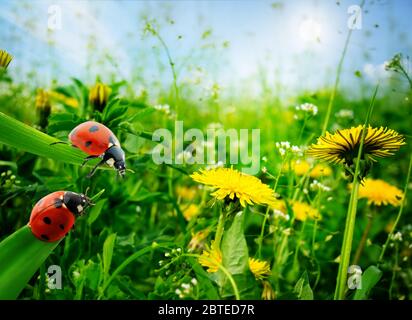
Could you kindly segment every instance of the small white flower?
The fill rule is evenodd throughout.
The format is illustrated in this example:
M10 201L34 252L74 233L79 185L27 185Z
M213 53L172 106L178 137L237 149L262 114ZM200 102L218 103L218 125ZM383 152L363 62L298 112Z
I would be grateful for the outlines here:
M262 166L262 170L261 168L262 173L266 174L267 173L267 169L265 166L263 168Z
M263 162L267 162L268 160L266 156L263 156L262 159Z
M294 108L298 111L302 111L314 116L315 115L318 113L318 107L313 104L309 103L306 103L299 105Z
M191 281L192 284L196 286L198 282L196 278L192 278Z
M181 286L182 288L186 289L190 289L190 284L182 283Z
M175 292L177 295L181 295L182 293L180 289L176 289Z
M181 248L177 248L176 251L179 253L181 253L182 249Z
M169 257L170 255L169 251L168 253L167 251L165 254L165 257Z
M315 179L310 185L310 189L313 190L319 190L327 192L331 191L331 188L321 183Z
M402 236L401 232L398 231L396 234L392 235L392 239L393 241L397 241L402 242L403 238L402 240Z

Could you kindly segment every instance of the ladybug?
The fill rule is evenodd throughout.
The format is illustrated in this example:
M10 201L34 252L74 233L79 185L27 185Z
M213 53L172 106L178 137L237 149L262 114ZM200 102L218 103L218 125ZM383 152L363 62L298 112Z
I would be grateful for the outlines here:
M102 124L92 121L87 121L76 126L69 134L69 139L73 146L80 149L89 155L89 156L84 159L82 166L88 161L95 158L100 158L102 159L92 170L88 175L89 179L93 175L99 166L105 163L111 167L114 167L118 172L120 176L124 176L126 170L125 159L125 154L120 145L118 140L111 130Z
M56 191L40 199L33 208L28 225L35 237L41 240L49 242L54 242L63 238L72 228L75 221L75 217L81 215L87 207L93 204L89 198L83 194L80 194L68 191Z

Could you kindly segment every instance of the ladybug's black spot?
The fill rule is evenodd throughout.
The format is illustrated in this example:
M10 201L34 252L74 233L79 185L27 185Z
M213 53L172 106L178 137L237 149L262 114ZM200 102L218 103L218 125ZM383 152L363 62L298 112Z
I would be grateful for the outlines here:
M86 147L89 147L92 143L92 141L86 141L85 144Z
M49 225L51 224L51 219L48 217L44 217L43 220L43 222Z
M99 127L97 125L93 125L95 126L91 126L89 129L89 132L95 132L99 130Z
M109 142L114 145L116 145L117 142L115 137L112 135L109 137Z
M45 240L49 240L49 237L47 235L43 234L42 233L41 238Z
M64 230L64 228L65 228L63 224L61 224L59 225L60 229Z

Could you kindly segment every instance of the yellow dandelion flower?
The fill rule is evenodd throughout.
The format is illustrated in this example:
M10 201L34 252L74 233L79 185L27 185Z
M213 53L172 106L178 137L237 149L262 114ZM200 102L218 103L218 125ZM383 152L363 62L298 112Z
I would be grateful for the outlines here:
M204 242L210 232L210 230L206 229L199 231L196 233L192 233L192 237L188 245L190 251L193 251L201 248L204 247Z
M208 268L206 272L212 273L217 272L219 268L219 266L222 262L222 254L220 249L212 242L211 244L211 248L207 250L204 250L201 256L200 256L198 260L200 264L204 267Z
M192 219L194 217L198 215L200 211L198 206L195 204L191 204L187 206L185 206L182 210L182 211L184 218L188 221Z
M183 186L177 186L176 189L176 194L181 198L185 200L190 201L194 199L197 193L195 188L191 188Z
M270 275L271 272L269 263L268 262L252 258L249 258L249 267L251 271L254 275L257 280L261 280L265 278Z
M313 178L318 178L324 176L329 176L333 173L330 167L322 164L317 164L311 169L311 164L307 161L303 160L299 160L297 161L292 163L292 168L296 175L299 176L304 176L307 172L311 171L310 172L309 176Z
M263 281L263 289L261 297L264 300L275 300L276 298L276 294L271 285L268 281Z
M275 195L272 189L267 185L263 183L257 178L240 172L230 168L214 168L216 169L202 170L191 175L194 180L198 182L209 186L216 189L212 194L218 200L228 199L232 200L239 199L241 205L245 207L247 203L251 205L256 204L268 205L271 206L275 204Z
M295 201L292 204L292 209L294 213L295 217L295 219L301 221L305 221L308 217L314 219L320 219L321 217L319 211L308 204L303 202Z
M321 136L316 143L311 146L307 152L308 155L334 163L341 163L351 167L358 153L364 125L360 125L357 127L353 127L349 129L338 130L333 134L326 132L325 136ZM380 157L386 157L394 154L395 151L399 150L400 146L405 144L404 137L393 130L382 127L378 128L373 128L369 126L365 137L363 153L362 159L373 161Z
M90 89L89 96L89 100L92 106L97 110L101 112L103 110L107 103L111 90L109 87L101 83L97 83L95 86Z
M368 200L368 204L373 204L377 206L387 205L389 204L396 207L400 206L403 198L403 192L396 187L382 180L378 179L365 179L363 185L360 185L359 190L359 198L365 198Z
M8 65L9 65L13 58L13 56L8 53L8 52L4 50L0 50L0 67L7 69Z

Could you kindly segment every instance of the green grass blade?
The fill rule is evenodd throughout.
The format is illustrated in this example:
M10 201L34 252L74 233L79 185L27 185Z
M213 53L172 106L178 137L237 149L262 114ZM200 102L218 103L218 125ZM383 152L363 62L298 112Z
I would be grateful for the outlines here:
M84 153L68 145L60 144L50 146L50 144L59 140L50 136L31 127L0 112L0 143L34 154L56 160L65 162L67 163L80 165L85 157Z
M28 226L24 226L5 239L0 244L0 299L16 299L25 286L56 246L60 242L45 242L38 239L34 236Z
M362 288L356 290L356 292L353 299L356 300L363 300L367 299L372 288L378 283L382 276L382 271L378 268L377 267L372 265L368 267L365 271L362 276Z

